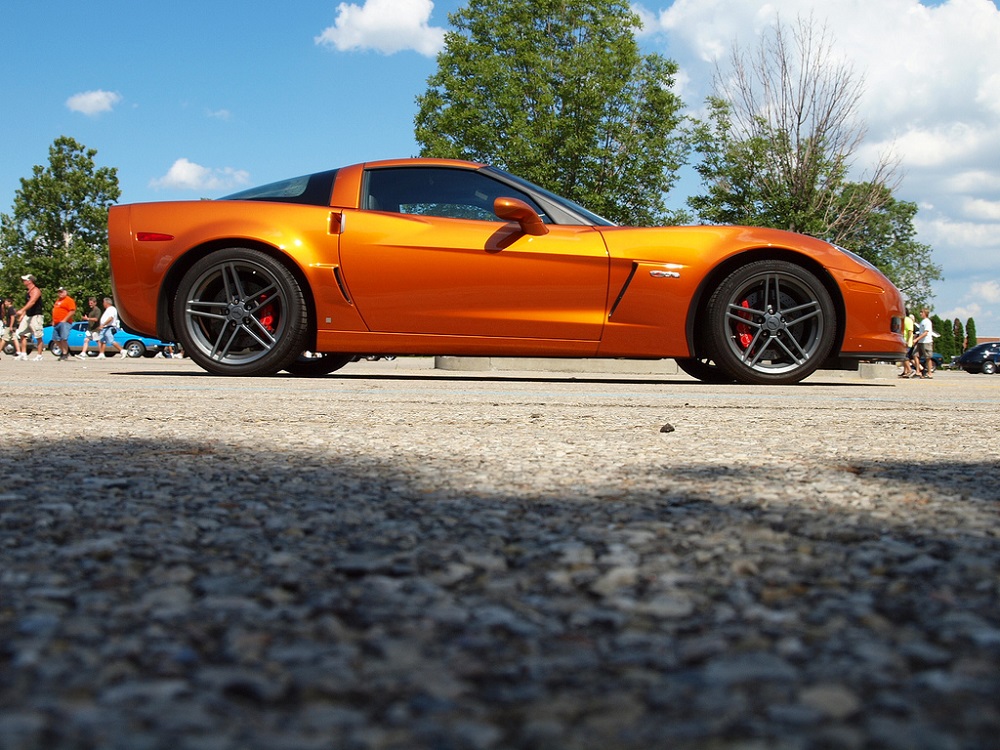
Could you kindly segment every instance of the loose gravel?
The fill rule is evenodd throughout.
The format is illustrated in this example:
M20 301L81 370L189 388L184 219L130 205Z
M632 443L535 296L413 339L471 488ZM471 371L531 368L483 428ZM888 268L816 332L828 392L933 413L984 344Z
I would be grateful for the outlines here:
M869 381L820 374L796 387L705 386L685 377L439 373L419 359L354 364L327 378L216 378L181 360L39 362L0 361L3 416L0 499L0 748L153 750L628 749L996 748L1000 734L1000 564L997 418L1000 378L939 371L932 381Z

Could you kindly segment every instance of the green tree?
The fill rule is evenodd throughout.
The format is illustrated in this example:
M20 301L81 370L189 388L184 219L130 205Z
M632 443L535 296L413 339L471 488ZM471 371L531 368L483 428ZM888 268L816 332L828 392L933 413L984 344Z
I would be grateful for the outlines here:
M677 64L658 55L640 55L634 32L641 22L626 0L470 0L468 6L449 16L452 24L425 93L418 97L419 110L415 118L415 134L423 156L468 159L503 168L573 200L610 219L629 224L662 224L680 218L665 209L665 194L672 188L687 154L686 137L680 128L682 103L672 91Z
M964 352L966 348L965 343L965 333L964 328L960 319L956 317L953 322L952 327L953 333L953 337L956 343L957 354L960 354Z
M693 127L693 145L701 158L695 168L703 180L704 192L689 199L689 204L705 222L777 227L818 237L853 249L886 273L902 289L912 308L927 303L931 296L930 281L941 278L940 269L930 261L931 248L916 241L913 220L917 206L893 198L896 164L887 155L879 158L864 181L850 181L854 158L865 138L866 128L856 115L864 84L840 58L825 29L816 27L811 20L800 19L793 28L779 22L752 53L734 47L727 70L717 72L714 94L708 99L708 116Z
M971 316L966 323L966 342L967 348L972 348L978 344L977 334L974 320Z
M96 167L96 149L87 149L72 138L61 136L49 147L49 166L34 166L31 177L21 179L21 186L15 195L11 214L0 214L0 284L5 294L20 300L24 293L20 275L32 273L43 291L47 308L54 302L58 285L66 286L78 300L88 294L98 294L110 289L110 276L107 239L107 209L121 197L116 168Z

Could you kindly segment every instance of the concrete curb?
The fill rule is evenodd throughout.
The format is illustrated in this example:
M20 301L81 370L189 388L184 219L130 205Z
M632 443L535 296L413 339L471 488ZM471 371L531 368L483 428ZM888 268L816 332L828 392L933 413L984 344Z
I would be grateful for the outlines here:
M680 372L674 360L598 359L489 357L436 356L434 360L434 368L440 370L470 372L512 371L533 372L537 371L550 372L604 374L675 375ZM864 380L890 379L896 377L898 370L897 365L877 363L861 363L857 371L843 370L819 371L813 376L858 378Z

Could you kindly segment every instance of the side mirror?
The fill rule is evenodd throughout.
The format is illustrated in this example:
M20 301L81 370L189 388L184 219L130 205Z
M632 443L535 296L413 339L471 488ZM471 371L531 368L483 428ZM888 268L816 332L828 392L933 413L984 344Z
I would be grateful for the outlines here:
M515 198L507 197L498 197L494 202L494 212L501 220L517 222L525 234L536 236L543 236L550 231L537 213L525 202Z

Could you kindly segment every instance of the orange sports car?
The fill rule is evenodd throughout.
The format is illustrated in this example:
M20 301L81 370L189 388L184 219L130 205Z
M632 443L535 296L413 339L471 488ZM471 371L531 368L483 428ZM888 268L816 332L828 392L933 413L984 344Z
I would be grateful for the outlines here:
M564 198L493 167L454 160L403 159L359 164L278 182L216 200L119 205L109 211L109 238L114 292L121 319L134 330L160 339L178 341L193 360L209 372L228 375L325 374L344 366L356 353L631 358L674 358L685 372L707 381L770 384L796 383L820 367L852 367L860 360L902 359L902 296L889 280L866 261L824 241L783 231L729 226L641 228L619 227Z

